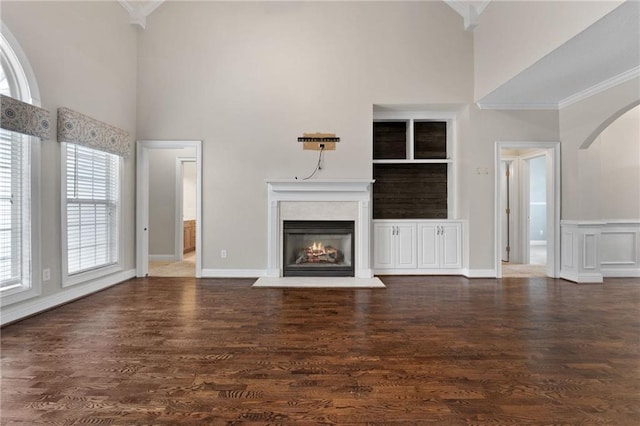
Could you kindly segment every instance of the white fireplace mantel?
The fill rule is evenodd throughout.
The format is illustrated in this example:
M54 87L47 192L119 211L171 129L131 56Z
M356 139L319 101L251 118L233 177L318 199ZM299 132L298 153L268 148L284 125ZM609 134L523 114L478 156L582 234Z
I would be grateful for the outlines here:
M371 184L375 181L370 179L325 179L305 180L278 179L266 181L268 188L268 268L267 275L271 277L282 277L282 222L280 206L282 202L311 202L330 203L353 202L357 204L357 213L355 235L355 276L361 278L369 278L373 276L370 260L371 252L370 242L371 224L371 212L370 208L371 194Z

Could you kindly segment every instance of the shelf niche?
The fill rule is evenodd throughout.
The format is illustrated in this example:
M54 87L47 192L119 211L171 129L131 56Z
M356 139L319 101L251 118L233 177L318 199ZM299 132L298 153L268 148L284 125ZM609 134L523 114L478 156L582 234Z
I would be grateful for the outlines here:
M447 170L447 164L373 164L373 176L375 180L373 187L373 219L447 219L448 215Z

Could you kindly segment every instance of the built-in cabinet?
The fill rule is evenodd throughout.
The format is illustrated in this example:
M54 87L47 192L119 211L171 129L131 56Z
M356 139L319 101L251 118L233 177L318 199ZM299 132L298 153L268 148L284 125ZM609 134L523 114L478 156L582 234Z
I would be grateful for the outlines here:
M196 220L185 220L183 226L183 253L187 253L187 252L195 250L196 246Z
M415 224L409 223L378 222L374 224L374 268L395 269L415 269L417 265L417 253L416 249L417 237L417 230Z
M459 222L438 222L432 223L417 223L418 237L418 263L417 267L423 269L458 269L462 267L461 251L462 237L462 224Z
M455 114L420 112L378 112L374 111L373 134L373 176L375 180L373 188L373 272L380 274L461 274L463 266L463 221L455 220L454 190L455 167L454 150Z
M462 235L463 225L462 221L449 220L445 221L419 220L413 221L374 220L374 255L373 263L376 273L420 274L452 274L459 273L462 266Z

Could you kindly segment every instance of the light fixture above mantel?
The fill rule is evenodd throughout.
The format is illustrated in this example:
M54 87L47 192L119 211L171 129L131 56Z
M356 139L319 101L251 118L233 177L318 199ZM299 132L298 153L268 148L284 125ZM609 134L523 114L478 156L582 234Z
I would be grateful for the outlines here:
M146 18L162 4L165 0L118 0L122 7L129 13L130 19L130 23L134 25L139 25L142 29L146 29Z

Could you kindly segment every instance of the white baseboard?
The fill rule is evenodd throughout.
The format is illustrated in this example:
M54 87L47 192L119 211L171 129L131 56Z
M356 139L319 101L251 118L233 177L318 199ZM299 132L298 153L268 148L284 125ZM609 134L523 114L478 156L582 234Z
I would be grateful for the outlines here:
M599 273L580 273L565 271L560 271L560 278L580 284L584 283L587 284L591 284L595 283L599 284L603 283L603 275Z
M421 269L411 268L409 269L374 269L373 272L374 275L422 275L426 276L433 275L463 275L463 269Z
M169 262L178 261L178 258L173 254L164 254L162 255L149 255L148 257L149 261L165 262Z
M464 269L461 274L468 278L496 278L497 274L495 269Z
M603 277L616 278L640 277L640 268L602 268L601 270Z
M17 303L16 306L11 305L3 307L0 317L0 325L4 325L75 300L115 285L135 277L135 269L130 269L92 281L86 284L81 284L71 287L64 288L60 291L49 296L37 297L21 303Z
M267 276L267 271L262 269L202 269L202 278L256 278L260 277Z

